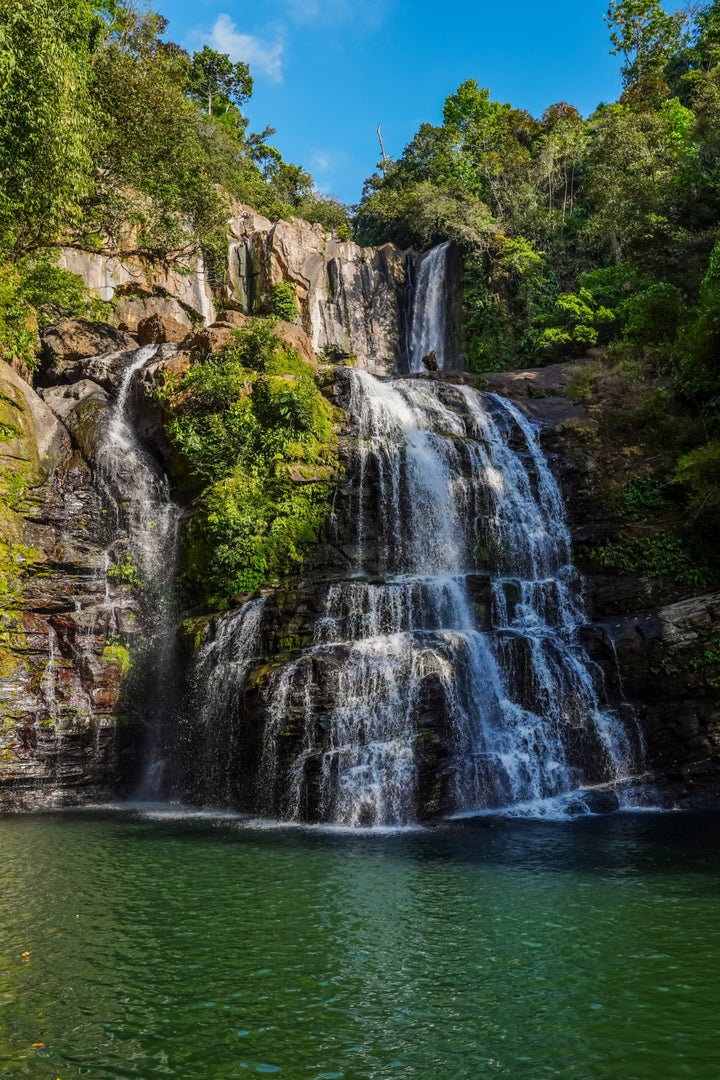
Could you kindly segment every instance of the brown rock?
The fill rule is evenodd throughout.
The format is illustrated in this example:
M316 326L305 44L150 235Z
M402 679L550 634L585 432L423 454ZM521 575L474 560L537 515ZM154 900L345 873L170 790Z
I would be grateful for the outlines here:
M185 337L182 343L182 350L190 353L192 362L196 363L201 361L211 354L219 351L232 341L232 328L229 324L215 325L195 331Z
M244 327L247 321L247 316L236 310L225 310L219 316L214 325L228 325L234 328L240 328Z
M193 320L183 306L174 297L160 296L141 297L132 295L119 297L115 304L112 320L120 329L125 329L135 334L140 323L152 315L158 315L171 318L183 325L186 333L193 329Z
M65 318L43 330L40 360L40 383L47 385L73 381L82 376L78 374L78 363L84 359L131 350L137 348L137 341L133 336L107 324L76 319Z
M188 329L187 325L170 316L157 313L153 313L138 323L137 334L140 345L171 343L179 343L187 337Z
M316 369L318 362L309 337L301 327L281 320L273 329L273 334L279 338L282 342L297 351L303 359Z

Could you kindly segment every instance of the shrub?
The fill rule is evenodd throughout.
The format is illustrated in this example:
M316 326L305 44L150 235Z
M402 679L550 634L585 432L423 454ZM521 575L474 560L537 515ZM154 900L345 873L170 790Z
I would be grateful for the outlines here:
M625 318L624 335L626 339L643 344L661 344L674 341L686 306L686 301L681 291L673 285L665 282L657 282L624 302L623 311Z
M290 282L281 281L272 286L269 299L269 306L272 313L279 318L291 323L296 320L298 311L295 288Z

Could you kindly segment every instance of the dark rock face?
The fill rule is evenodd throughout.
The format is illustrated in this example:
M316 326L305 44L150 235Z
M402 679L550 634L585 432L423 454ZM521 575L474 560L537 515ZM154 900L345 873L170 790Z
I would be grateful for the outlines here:
M0 443L0 787L0 805L21 806L54 805L107 795L123 773L123 741L118 735L118 717L122 706L124 652L112 646L120 628L125 640L138 632L133 596L123 584L108 582L104 554L107 539L101 499L94 480L91 463L108 394L89 379L73 386L54 387L46 392L57 413L6 365L0 365L0 396L16 434ZM122 628L113 614L112 597L123 606Z

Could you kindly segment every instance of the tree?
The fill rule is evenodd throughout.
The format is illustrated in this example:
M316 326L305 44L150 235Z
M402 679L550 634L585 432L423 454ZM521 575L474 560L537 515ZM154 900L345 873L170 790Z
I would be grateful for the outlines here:
M567 216L574 212L577 193L577 180L579 168L586 156L589 136L588 128L577 109L563 102L552 106L543 114L542 122L543 134L538 140L534 164L546 190L549 228L554 228L559 218L561 224L565 223Z
M611 51L613 55L622 54L625 62L622 68L623 83L625 87L631 86L643 77L657 75L662 72L668 60L687 40L688 16L681 12L666 14L659 0L611 0L605 19L611 29L610 39L614 47Z
M79 219L81 200L91 189L91 154L87 88L90 55L103 26L87 0L67 0L61 5L51 0L0 0L0 249L19 255L52 241Z
M204 46L201 52L194 52L188 78L188 87L191 97L204 104L208 116L213 115L213 103L220 98L226 112L231 102L240 106L250 98L253 88L253 82L248 65L241 61L234 65L228 56Z

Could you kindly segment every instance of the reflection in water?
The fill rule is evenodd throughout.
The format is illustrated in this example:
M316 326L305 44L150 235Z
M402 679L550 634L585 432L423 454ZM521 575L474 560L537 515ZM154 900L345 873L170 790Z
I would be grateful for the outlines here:
M569 1080L714 1078L719 1014L717 911L719 821L681 815L617 817L556 825L533 823L461 823L433 830L382 836L250 829L241 820L82 813L0 821L3 860L0 870L0 1075L34 1080L171 1076L191 1080L216 1080L272 1071L294 1078L447 1078L555 1076Z

